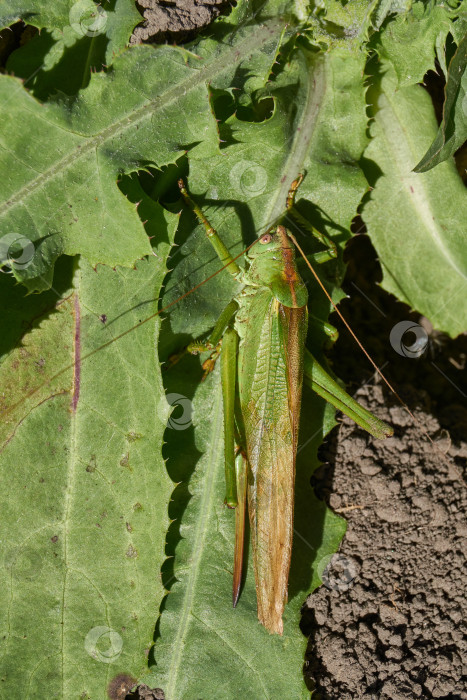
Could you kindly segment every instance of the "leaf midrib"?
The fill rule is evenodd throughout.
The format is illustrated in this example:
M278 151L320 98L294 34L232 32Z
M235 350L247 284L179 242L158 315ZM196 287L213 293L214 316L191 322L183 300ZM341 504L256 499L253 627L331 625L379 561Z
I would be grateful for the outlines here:
M5 213L61 171L66 170L67 166L83 157L109 139L142 120L149 109L156 112L164 108L178 98L197 88L203 82L208 83L217 75L224 71L225 67L240 64L251 50L259 51L283 24L278 17L265 22L260 26L238 45L233 45L223 54L214 54L204 67L198 70L194 69L182 82L156 97L137 109L133 113L125 115L117 121L75 147L66 155L36 178L22 186L19 190L0 206L0 215Z
M197 521L193 545L193 551L188 576L184 584L185 591L179 617L180 621L177 628L176 636L172 643L173 652L168 672L167 698L176 698L175 692L178 674L182 664L181 661L184 648L184 643L190 623L191 608L195 597L195 590L205 548L205 540L210 528L209 522L212 511L212 502L215 497L215 473L222 450L223 444L223 418L222 395L221 387L219 382L215 395L213 410L214 419L211 429L211 434L214 438L209 444L207 467L204 473L203 485L200 498L199 517Z
M308 78L306 88L306 101L295 130L295 135L283 168L284 174L275 193L271 198L272 203L268 226L275 221L283 214L289 189L292 183L303 170L303 166L305 162L312 143L321 108L326 90L325 70L326 66L324 61L318 61L313 70L308 70Z

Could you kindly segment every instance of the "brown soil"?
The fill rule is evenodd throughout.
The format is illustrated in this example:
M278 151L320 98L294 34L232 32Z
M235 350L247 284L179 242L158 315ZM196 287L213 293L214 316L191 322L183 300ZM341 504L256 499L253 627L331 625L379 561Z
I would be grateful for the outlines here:
M228 0L138 0L137 6L145 20L144 24L135 29L130 43L134 44L146 41L161 43L165 41L172 42L187 41L195 36L195 30L199 30L206 26L221 13L220 12L231 5Z
M314 476L316 492L348 521L348 531L325 576L325 585L308 598L305 628L310 635L306 674L322 700L405 700L418 698L467 699L467 653L466 630L467 608L467 491L465 479L467 421L465 376L466 336L453 340L436 333L427 334L427 350L418 358L403 357L392 349L389 338L391 328L402 319L425 322L377 286L379 267L367 236L357 236L348 248L349 266L344 287L350 296L340 307L356 333L416 415L418 426L380 381L374 386L371 368L344 331L333 350L334 368L351 388L363 384L355 393L357 399L394 427L394 437L381 441L372 439L348 419L343 419L340 429L320 451L324 464ZM422 432L422 428L435 442L434 446Z
M467 699L467 645L466 636L467 602L466 558L467 546L467 489L455 463L467 457L467 443L454 444L433 416L418 409L415 415L428 432L437 439L434 448L400 406L394 405L388 411L381 387L366 386L356 393L358 400L382 417L388 417L395 430L395 436L383 441L374 441L347 418L343 421L337 442L327 453L333 470L325 469L316 487L325 492L329 505L348 520L348 532L325 577L325 585L308 598L307 604L313 615L307 669L323 699L330 700L407 700L417 698ZM417 402L427 405L427 394L419 394Z
M134 692L125 696L124 700L165 700L165 695L162 689L158 688L156 689L152 689L145 685L141 685L136 688Z

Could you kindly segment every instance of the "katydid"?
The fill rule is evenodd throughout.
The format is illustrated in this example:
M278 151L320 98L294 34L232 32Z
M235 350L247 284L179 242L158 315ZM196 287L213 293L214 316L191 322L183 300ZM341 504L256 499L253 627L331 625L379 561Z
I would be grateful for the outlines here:
M244 270L239 267L197 204L192 201L181 179L178 184L186 202L194 210L225 269L243 285L239 294L226 307L207 342L197 341L187 348L192 352L213 351L206 367L209 372L220 353L224 416L224 449L225 453L226 505L236 510L233 586L233 605L237 603L241 586L247 500L251 534L259 621L272 633L283 634L282 617L286 601L293 535L294 484L302 385L304 380L318 394L349 416L375 437L383 438L392 434L392 429L353 400L313 357L305 347L308 323L307 290L298 270L291 234L280 222L267 230L246 252ZM325 235L307 226L328 249L311 257L320 264L336 256L335 245ZM286 204L286 213L292 212L296 192L303 177L299 176L291 186Z

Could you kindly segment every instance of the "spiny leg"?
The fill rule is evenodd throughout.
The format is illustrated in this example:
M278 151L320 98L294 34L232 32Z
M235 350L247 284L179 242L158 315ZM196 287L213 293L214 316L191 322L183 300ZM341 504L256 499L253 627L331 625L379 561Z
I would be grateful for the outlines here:
M194 212L205 228L206 234L219 258L222 263L233 276L237 277L241 271L230 253L214 228L210 223L198 205L191 198L182 179L179 179L178 184L182 195L186 203Z
M383 421L379 419L353 399L320 364L311 354L307 349L305 349L304 360L304 382L316 393L348 416L364 429L375 437L381 439L393 434L393 429Z
M227 328L223 337L221 357L221 372L224 419L224 448L226 492L225 503L229 508L235 508L235 538L232 598L234 608L239 598L242 580L244 549L247 494L247 459L244 450L236 446L240 437L237 431L242 429L236 423L236 410L238 413L238 395L236 390L237 372L237 359L239 338L237 332L232 328Z

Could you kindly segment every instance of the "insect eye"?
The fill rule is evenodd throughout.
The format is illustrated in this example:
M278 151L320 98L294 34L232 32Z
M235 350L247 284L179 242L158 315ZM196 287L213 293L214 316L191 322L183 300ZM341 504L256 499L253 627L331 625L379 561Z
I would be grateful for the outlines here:
M260 243L262 244L266 244L270 242L271 242L272 238L271 234L264 234L259 240Z

